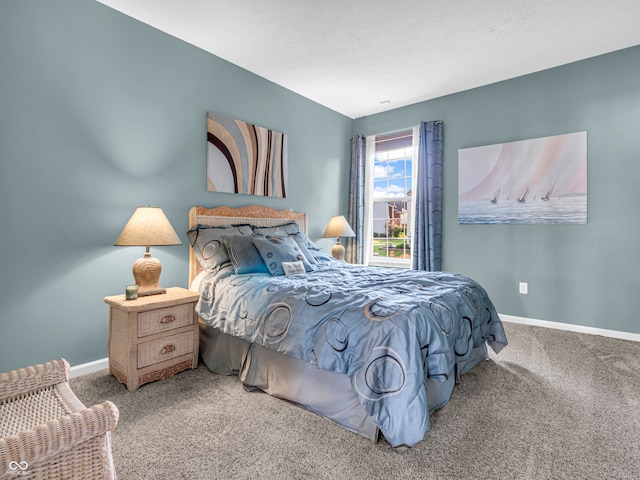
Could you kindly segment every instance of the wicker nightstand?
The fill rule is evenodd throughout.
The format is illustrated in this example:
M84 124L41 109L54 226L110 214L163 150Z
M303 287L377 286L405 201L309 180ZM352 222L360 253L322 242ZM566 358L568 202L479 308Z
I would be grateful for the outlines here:
M129 390L135 390L142 384L166 378L181 371L191 368L196 368L198 363L198 326L194 309L200 294L181 288L168 288L166 294L153 295L139 298L135 300L125 300L125 294L121 295L105 297L104 301L110 306L108 347L110 373L127 386Z

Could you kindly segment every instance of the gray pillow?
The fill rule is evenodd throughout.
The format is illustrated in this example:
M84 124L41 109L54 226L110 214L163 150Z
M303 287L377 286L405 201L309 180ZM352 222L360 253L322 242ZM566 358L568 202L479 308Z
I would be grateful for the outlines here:
M231 264L223 238L225 236L252 236L252 231L251 226L247 224L242 225L222 226L210 226L200 225L187 231L187 236L195 255L203 269L210 274L215 274L222 268Z

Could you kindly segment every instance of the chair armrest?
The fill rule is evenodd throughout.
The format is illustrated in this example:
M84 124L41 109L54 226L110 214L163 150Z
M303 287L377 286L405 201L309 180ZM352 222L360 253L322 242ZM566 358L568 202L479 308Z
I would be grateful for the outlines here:
M90 407L78 412L69 414L40 425L31 430L0 439L0 469L4 469L12 462L26 462L29 466L97 436L114 431L119 417L119 412L116 406L110 401L106 401L101 404Z
M68 381L68 375L70 368L69 363L64 359L59 359L42 364L19 369L4 373L0 373L0 401L26 394L33 391Z

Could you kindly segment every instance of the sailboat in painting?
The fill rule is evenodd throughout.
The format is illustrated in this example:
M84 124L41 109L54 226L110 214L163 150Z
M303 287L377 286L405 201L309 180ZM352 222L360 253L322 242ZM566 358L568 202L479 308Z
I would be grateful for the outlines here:
M526 202L526 200L529 190L529 186L528 183L525 189L521 195L517 197L517 201L520 203L522 203Z
M553 191L555 184L555 180L554 182L551 186L551 187L541 198L542 201L548 201L550 198Z
M490 200L490 203L495 204L497 203L499 197L500 191L500 185L499 185L493 195Z

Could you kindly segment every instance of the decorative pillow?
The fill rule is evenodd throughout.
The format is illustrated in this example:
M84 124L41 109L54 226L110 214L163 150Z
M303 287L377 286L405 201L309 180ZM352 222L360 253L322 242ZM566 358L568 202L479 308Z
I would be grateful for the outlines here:
M309 263L312 265L318 263L314 256L309 250L307 246L308 240L304 233L300 232L297 224L295 222L273 227L254 227L254 236L277 237L284 237L288 236L293 238L296 242Z
M236 274L257 273L271 273L263 261L262 256L254 245L252 236L241 235L243 236L224 236L224 242L230 259Z
M186 233L195 255L203 269L209 273L214 274L221 268L231 263L223 240L223 236L239 235L252 236L252 230L250 225L217 226L215 227L211 226L199 225Z
M307 244L308 240L306 236L301 232L296 233L289 236L294 239L309 262L313 265L317 263L317 261L312 252L308 249Z
M298 261L294 262L282 262L282 265L285 276L297 274L305 273L304 265L302 261Z
M282 266L282 262L291 262L302 261L305 271L313 271L312 267L293 238L289 237L259 237L253 237L253 243L258 250L271 275L284 275L284 271Z

